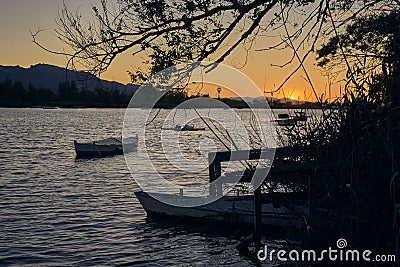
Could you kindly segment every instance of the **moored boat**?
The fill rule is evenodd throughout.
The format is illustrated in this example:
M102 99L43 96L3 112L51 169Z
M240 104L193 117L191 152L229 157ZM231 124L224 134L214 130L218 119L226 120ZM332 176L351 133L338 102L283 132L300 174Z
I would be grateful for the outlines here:
M278 119L273 122L276 122L278 126L286 126L286 127L290 126L294 126L299 122L306 122L308 119L308 117L305 112L298 111L294 111L294 116L290 116L288 113L278 114Z
M288 119L284 119L276 120L276 121L279 127L280 126L292 126L296 125L296 120L290 118Z
M101 157L104 157L123 154L124 150L129 152L138 146L138 136L137 135L124 139L123 143L121 138L116 138L112 137L96 141L88 142L81 143L74 140L74 145L77 157L80 158Z
M206 129L204 128L195 128L195 127L191 125L186 124L182 127L178 125L175 126L174 130L177 131L203 131Z
M174 217L211 220L231 223L296 228L305 226L304 218L308 216L309 212L308 192L304 190L283 191L277 190L262 190L260 186L252 192L234 189L233 195L223 195L223 189L227 184L238 183L250 185L257 171L257 179L263 178L275 182L287 183L287 176L294 176L293 179L298 180L305 176L311 175L314 168L306 165L300 169L300 165L291 163L290 159L306 156L313 152L303 148L276 148L274 163L279 162L277 166L272 166L272 170L268 173L268 168L247 169L243 172L237 172L221 173L221 162L226 161L269 159L272 153L272 149L260 150L216 152L209 153L209 172L210 186L208 196L199 197L185 196L183 190L176 194L156 192L135 192L136 196L148 215L165 215ZM291 171L292 166L299 166L299 173ZM290 164L288 168L282 166Z
M135 195L145 210L148 216L162 215L172 217L193 219L200 220L208 220L224 222L235 224L253 225L254 221L253 195L233 196L224 196L214 202L205 205L194 207L186 207L174 206L163 202L154 197L154 194L150 194L141 191L135 193ZM293 210L290 210L283 206L276 207L272 201L270 196L267 194L262 196L264 200L262 205L261 220L263 225L268 226L297 228L302 226L304 222L301 215L307 214L308 210L305 206L300 205L296 206L298 216L293 216ZM172 198L181 198L182 202L188 201L193 201L192 197L188 197L181 195L163 194L159 199ZM285 193L285 197L289 197L290 193Z
M295 116L292 118L297 121L301 121L304 122L308 120L308 117L305 112L300 111L296 111L294 112Z

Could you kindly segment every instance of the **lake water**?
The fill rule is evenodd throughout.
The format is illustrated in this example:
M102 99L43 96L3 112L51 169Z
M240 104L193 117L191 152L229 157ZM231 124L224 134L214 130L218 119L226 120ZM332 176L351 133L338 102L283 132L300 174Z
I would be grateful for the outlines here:
M123 156L90 160L75 160L73 140L95 140L99 138L111 136L120 136L125 110L121 109L61 109L53 110L31 109L0 109L0 265L59 266L73 265L178 266L249 266L253 265L252 261L239 254L235 247L239 240L233 233L221 231L202 225L191 225L165 220L147 220L146 215L133 193L140 190L129 172ZM288 246L287 237L275 236L271 234L271 238L266 241L271 249ZM145 149L140 146L135 152L139 163ZM265 262L266 267L274 264Z

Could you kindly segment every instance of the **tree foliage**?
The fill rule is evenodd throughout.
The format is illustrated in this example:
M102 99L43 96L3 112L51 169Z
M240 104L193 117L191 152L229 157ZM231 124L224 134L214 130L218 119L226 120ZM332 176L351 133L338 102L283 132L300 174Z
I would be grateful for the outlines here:
M378 97L376 93L383 97L383 90L388 89L387 85L396 81L400 74L400 14L398 10L376 12L358 17L352 23L348 25L342 33L333 37L317 51L317 56L319 66L325 67L329 65L337 67L340 66L347 70L347 77L352 79L356 86L368 90L371 98ZM378 80L387 83L383 87L378 85ZM395 91L389 90L391 95L398 97L398 95Z
M69 46L69 50L55 52L69 56L71 65L78 63L96 74L104 72L118 55L128 51L132 54L145 53L146 57L145 63L149 66L144 73L155 73L177 63L211 59L218 62L224 61L237 47L244 45L251 46L256 41L257 36L268 35L270 31L282 28L285 23L291 24L298 29L286 36L282 36L282 40L279 45L265 44L266 49L280 46L289 47L288 37L299 38L304 33L301 43L317 38L311 32L318 29L326 16L326 12L329 2L324 0L286 0L282 1L274 0L192 0L188 1L180 0L151 0L137 1L123 0L113 1L99 0L99 5L93 7L93 17L88 19L64 6L61 10L57 19L58 25L56 31L59 38ZM142 72L133 72L133 78L139 80L147 77ZM38 33L33 33L33 41L40 45L36 38ZM293 13L297 16L289 19L287 13ZM338 5L343 12L348 5ZM296 21L301 15L305 17L304 21ZM310 10L307 6L313 6Z
M329 114L331 118L323 123L326 131L323 140L327 140L320 152L324 155L320 159L321 163L333 170L337 170L337 174L331 176L321 175L319 180L321 192L323 196L341 193L339 197L335 197L336 209L342 221L342 226L337 228L341 232L349 232L354 238L354 242L360 246L367 245L377 250L389 250L399 245L399 228L398 219L400 215L398 208L399 203L400 181L398 175L400 168L400 156L398 152L400 147L400 63L399 59L400 39L400 15L397 9L363 14L344 27L342 32L330 38L317 52L320 66L328 66L346 72L344 93L338 104L339 108ZM397 248L398 256L400 252Z

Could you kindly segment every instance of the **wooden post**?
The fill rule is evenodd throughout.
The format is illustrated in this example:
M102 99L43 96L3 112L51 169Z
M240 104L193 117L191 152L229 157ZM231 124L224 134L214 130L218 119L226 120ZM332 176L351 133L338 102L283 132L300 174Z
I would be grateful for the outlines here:
M254 192L253 207L254 205L254 242L257 252L261 247L261 235L262 215L262 211L261 190L261 186L259 186Z
M221 162L217 161L215 163L215 169L214 167L215 175L215 179L218 179L221 175ZM223 195L222 188L222 182L221 184L220 182L216 184L216 192L217 196L221 196Z
M213 160L209 165L209 183L210 181L209 194L211 196L215 196L216 194L215 188L215 184L212 183L215 181L215 170L214 168L215 164Z
M214 153L210 153L208 154L209 160L209 178L210 186L209 190L210 196L221 196L223 195L222 188L222 183L215 183L211 185L211 183L212 183L218 179L221 175L221 158L216 156L219 155Z

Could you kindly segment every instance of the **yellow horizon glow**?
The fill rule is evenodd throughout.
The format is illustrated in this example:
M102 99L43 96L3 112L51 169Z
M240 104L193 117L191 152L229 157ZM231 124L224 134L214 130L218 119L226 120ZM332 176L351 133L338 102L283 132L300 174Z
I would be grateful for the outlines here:
M65 57L48 53L32 43L29 31L40 29L44 30L38 37L50 50L62 50L68 47L60 42L52 30L55 26L54 20L58 12L58 7L62 5L63 0L37 0L30 2L19 0L4 0L0 12L0 34L7 37L0 42L0 49L2 53L0 60L0 65L18 65L26 67L40 63L44 63L62 67L66 66L67 61ZM254 48L247 52L243 47L239 48L226 59L223 63L237 68L251 78L262 92L270 92L277 88L293 70L296 66L292 65L284 68L272 67L271 64L280 65L290 60L292 54L285 51L272 51L256 52L255 49L260 49L274 40L261 38ZM138 66L143 66L143 57L132 57L131 50L116 58L107 71L101 75L102 79L116 81L126 84L131 82L127 70L133 70ZM286 97L290 94L298 100L316 100L310 85L303 77L304 73L300 71L286 83L281 91L272 94L266 93L265 96L280 98ZM326 89L326 78L322 76L315 64L315 59L311 57L304 62L318 95L325 93ZM97 3L97 0L65 0L66 4L73 10L79 8L82 13L88 12L92 3ZM339 95L339 84L336 88L332 88L332 96ZM242 96L247 96L244 88ZM241 66L242 62L247 62L245 66ZM221 92L223 96L227 92Z

